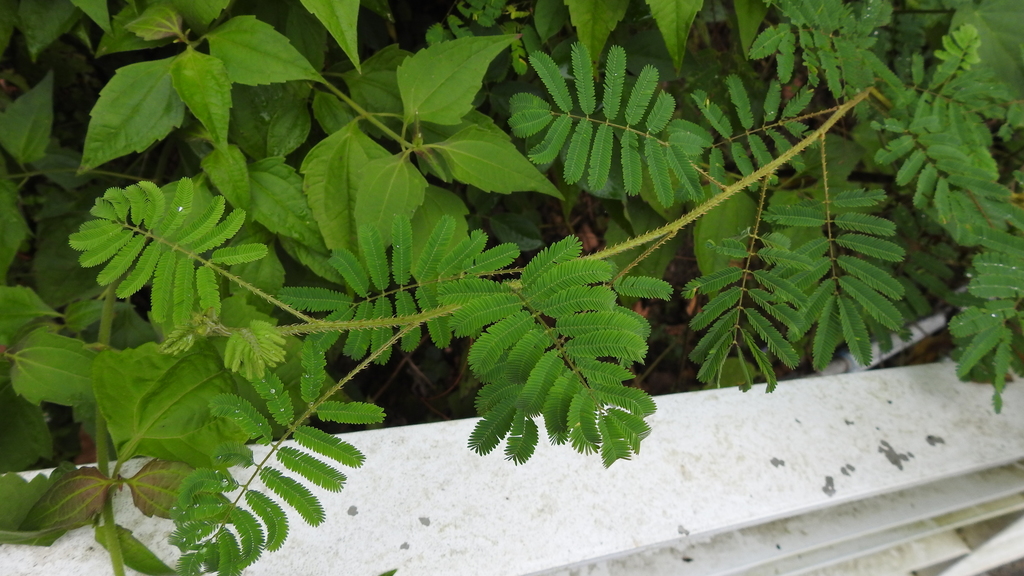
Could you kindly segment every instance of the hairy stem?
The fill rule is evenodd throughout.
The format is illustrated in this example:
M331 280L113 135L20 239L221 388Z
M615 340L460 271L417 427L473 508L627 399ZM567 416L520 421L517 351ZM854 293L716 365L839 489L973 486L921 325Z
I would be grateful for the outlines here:
M323 85L336 96L347 104L356 111L360 118L364 118L402 146L405 149L413 148L413 145L400 135L393 131L382 122L376 118L374 114L369 112L363 108L345 93L329 82L324 81Z
M125 576L123 557L116 531L112 503L113 496L116 491L110 490L105 499L102 512L103 522L99 529L102 538L106 540L107 546L115 576ZM100 471L104 476L109 476L109 435L106 421L97 402L95 443L97 455L97 464ZM118 283L109 284L105 291L99 329L98 340L101 345L109 346L114 314L114 304L116 303L115 288ZM119 462L117 468L121 467Z
M768 177L798 154L822 137L844 116L857 105L869 97L872 93L870 88L863 91L837 108L834 114L827 119L819 128L789 149L771 162L726 188L721 192L678 219L665 225L590 255L582 257L586 259L604 259L633 249L658 239L669 234L674 234L687 225L695 221L752 184Z

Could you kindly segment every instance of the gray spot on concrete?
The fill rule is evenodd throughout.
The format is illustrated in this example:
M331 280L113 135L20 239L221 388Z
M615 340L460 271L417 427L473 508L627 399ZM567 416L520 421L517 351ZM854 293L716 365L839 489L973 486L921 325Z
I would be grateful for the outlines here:
M853 465L847 464L841 468L841 473L847 476L851 476L851 472L855 471L855 469Z
M844 418L844 421L846 425L851 425L855 424L855 422Z
M899 469L903 471L903 462L909 461L910 458L913 457L912 453L905 453L907 454L898 453L887 441L883 440L880 443L879 452L884 454L888 461Z
M353 516L357 515L358 513L357 507L353 505L348 508L347 513L348 515Z
M419 520L421 524L425 526L429 526L430 525L430 521L429 517L419 517Z
M770 462L774 467L784 466L786 461L773 457Z
M795 419L795 420L798 424L802 424L800 420L799 419Z
M932 446L936 446L938 444L945 444L944 439L940 437L930 435L926 437L927 443Z
M835 489L833 477L829 476L825 476L825 484L822 489L824 493L830 497L834 495L836 491Z
M409 549L409 545L408 542L403 542L405 543L401 544L400 549L404 550L408 550Z
M679 525L677 530L680 535L688 536L690 532L686 529L685 529L683 525Z

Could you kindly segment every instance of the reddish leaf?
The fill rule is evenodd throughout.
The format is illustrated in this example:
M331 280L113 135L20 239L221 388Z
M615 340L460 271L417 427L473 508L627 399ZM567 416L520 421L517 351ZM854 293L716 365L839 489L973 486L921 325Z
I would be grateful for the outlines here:
M88 524L101 510L109 489L114 481L103 475L96 467L87 467L74 470L64 475L54 483L33 507L20 527L21 530L62 529L70 529Z
M164 518L171 518L170 509L175 504L179 487L183 479L193 471L193 467L181 462L173 462L162 460L153 460L148 463L135 475L125 481L130 488L135 506L147 516L156 516Z

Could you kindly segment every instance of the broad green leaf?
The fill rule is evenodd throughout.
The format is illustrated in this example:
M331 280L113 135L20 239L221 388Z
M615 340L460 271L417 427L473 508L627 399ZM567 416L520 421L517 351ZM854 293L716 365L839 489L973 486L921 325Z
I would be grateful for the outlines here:
M0 286L0 345L11 345L15 336L20 328L33 319L46 316L51 317L57 317L62 316L45 303L40 298L32 289L21 286Z
M417 261L432 232L439 221L446 216L453 218L455 222L455 228L449 248L454 246L465 237L468 232L466 215L470 212L459 196L445 189L430 184L425 191L425 199L412 218L413 262Z
M720 243L724 239L736 236L755 224L757 215L757 205L745 194L740 193L735 195L715 208L696 223L694 229L694 249L699 269L704 274L710 274L730 266L731 258L718 253L708 246L708 242Z
M308 246L322 250L324 245L306 200L302 193L302 181L296 172L279 157L272 157L250 165L249 170L252 217L275 233L290 237Z
M457 124L473 107L473 101L482 84L483 77L491 61L515 40L515 36L506 35L502 36L473 36L439 44L421 50L403 62L397 69L397 80L407 122L427 121L445 125Z
M28 49L30 58L34 62L42 52L63 34L69 31L80 18L80 14L73 3L69 0L35 0L19 2L17 12L17 24L19 29L25 37L25 44Z
M382 49L361 64L361 73L353 70L343 73L342 77L349 90L351 98L370 113L395 114L401 117L403 113L402 97L399 89L396 70L402 62L411 57L411 53L400 49L396 43ZM401 123L398 119L385 116L379 119L393 129L401 130ZM372 125L368 125L367 130L374 134Z
M154 576L173 575L177 573L162 561L140 541L134 537L131 531L115 523L115 533L121 552L122 557L125 565L140 573ZM106 540L107 530L98 526L95 529L95 540L106 549L110 549Z
M305 58L293 47L287 38L278 32L270 25L251 16L235 16L206 35L210 45L211 54L224 62L232 82L250 85L266 84L294 80L305 80L322 81L321 77Z
M308 107L308 98L310 87L308 82L293 81L284 83L255 86L236 84L232 87L232 102L229 140L240 147L245 153L257 160L273 156L287 156L306 141L311 125Z
M50 432L41 407L17 395L9 381L0 377L0 473L25 470L41 458L48 458L52 456L53 448ZM7 498L11 496L6 492L2 492Z
M646 0L651 10L652 15L661 33L676 70L680 69L683 57L686 52L687 38L694 18L703 6L704 0Z
M540 40L544 42L562 28L568 18L568 12L563 0L538 0L535 6L534 13L534 25Z
M111 28L110 19L107 4L107 0L71 0L72 3L81 10L102 29L106 32L110 32Z
M125 480L131 491L134 506L147 516L157 516L163 518L171 518L171 509L176 503L180 484L194 469L186 463L154 459L146 463L135 475Z
M91 384L91 365L97 353L85 347L84 341L55 334L43 328L34 331L19 343L9 357L12 363L11 380L17 392L32 403L51 402L67 406L74 406L92 402L93 396Z
M115 481L105 477L96 467L86 467L76 469L63 475L53 483L31 509L19 528L23 530L62 529L71 529L88 524L101 510L108 491Z
M126 24L125 28L134 33L140 38L147 41L153 41L165 39L178 38L184 36L182 17L175 8L167 4L152 4L139 17Z
M571 23L576 30L579 40L586 46L592 57L597 57L604 52L604 46L610 33L624 17L629 4L629 0L564 0L569 10Z
M5 495L0 501L0 543L6 544L10 543L48 546L65 531L21 531L19 528L31 509L47 490L64 474L75 468L70 463L64 463L49 475L37 474L29 481L18 474L0 474L0 494Z
M87 170L131 152L140 152L154 142L163 138L174 128L180 126L184 116L184 104L173 88L170 69L175 57L160 60L136 63L120 68L102 90L96 104L90 112L91 119L86 136L81 169Z
M135 349L120 351L108 350L99 354L93 364L93 385L99 407L105 418L119 458L127 459L137 455L147 455L168 460L185 462L195 467L209 467L215 465L210 456L220 443L247 440L246 435L231 421L211 417L208 406L211 397L236 390L234 380L218 354L205 345L196 346L191 353L175 357L161 353L155 343L147 343Z
M357 37L357 22L360 0L301 0L303 6L317 17L326 28L355 66L356 70L360 71Z
M346 104L342 103L336 96L325 92L318 91L314 93L313 106L314 116L321 127L327 134L332 134L341 129L354 119L355 115L351 108Z
M49 142L53 118L52 94L53 90L53 72L51 71L33 88L19 97L0 114L0 144L20 164L25 164L42 159L46 154L46 148Z
M111 20L111 29L102 36L96 50L97 57L119 52L131 51L160 46L171 42L169 38L156 41L145 41L125 27L140 15L133 7L129 5L120 10Z
M217 58L200 53L190 47L176 58L171 68L173 84L178 94L192 112L209 131L215 145L225 146L227 142L231 103L231 85L225 65Z
M18 196L16 187L11 179L0 179L0 283L6 277L8 269L15 257L24 240L29 233L29 228L18 204Z
M0 53L6 50L16 25L17 24L18 0L0 0Z
M249 209L251 199L249 177L245 156L234 143L215 147L201 162L201 166L212 182L231 205L237 208Z
M187 23L197 32L205 32L207 25L221 14L222 11L230 4L230 0L171 0L171 4L183 15Z
M355 208L357 193L365 165L370 161L390 156L387 150L365 135L359 128L358 124L353 123L328 136L309 151L302 163L301 171L304 177L303 185L311 212L318 225L327 248L332 250L342 248L354 250L356 225Z
M1024 27L1024 13L1018 0L986 0L982 2L963 3L954 15L948 30L955 30L966 24L972 24L977 30L981 43L978 53L981 58L980 66L987 67L993 71L995 76L1010 86L1018 99L1024 97L1024 61L1022 63L1020 30Z
M399 215L411 216L418 206L423 203L427 182L417 169L411 164L405 155L399 154L370 161L365 165L355 201L355 219L361 225L375 225L385 242L389 244L393 218Z
M757 35L758 30L768 11L768 5L762 0L734 0L734 7L736 12L738 31L740 39L740 43L745 56L749 54L752 45Z
M536 223L521 214L506 212L490 217L490 228L496 238L503 243L508 242L516 244L521 251L535 250L545 245L541 232Z
M470 125L444 141L436 145L444 156L454 178L487 191L506 194L516 191L535 191L559 198L563 197L550 181L512 145L507 136L497 134L474 125Z

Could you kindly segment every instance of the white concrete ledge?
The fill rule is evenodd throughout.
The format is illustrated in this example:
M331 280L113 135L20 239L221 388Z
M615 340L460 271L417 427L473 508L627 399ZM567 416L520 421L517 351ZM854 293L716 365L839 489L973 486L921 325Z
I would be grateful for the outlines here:
M283 550L268 555L244 573L373 576L395 568L399 575L512 575L546 573L658 548L689 546L719 534L1010 464L1024 458L1024 387L1012 382L1005 391L1003 414L991 412L991 386L958 382L951 364L936 364L784 382L769 396L759 387L746 394L729 389L657 397L658 411L650 420L654 430L638 458L603 470L599 458L579 456L568 447L540 446L532 460L518 468L497 454L479 458L465 447L474 419L353 433L344 436L368 456L365 467L350 472L347 487L339 494L318 492L329 514L326 524L313 530L291 513L292 533ZM48 548L0 545L0 575L13 576L110 573L104 551L92 539L92 529L79 529ZM120 520L169 562L177 552L164 542L171 523L143 517L132 509L127 494L118 494L116 507ZM989 499L1003 498L1022 488L994 488Z

